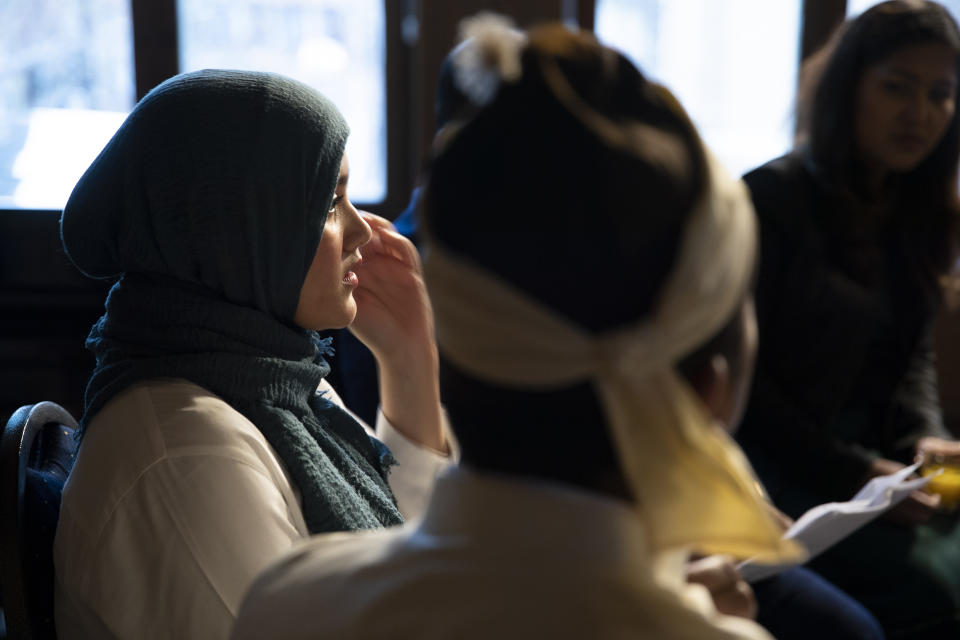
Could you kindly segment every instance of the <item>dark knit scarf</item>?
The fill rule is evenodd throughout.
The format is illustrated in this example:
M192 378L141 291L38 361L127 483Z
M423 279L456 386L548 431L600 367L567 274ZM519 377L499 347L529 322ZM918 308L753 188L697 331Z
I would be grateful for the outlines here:
M98 362L88 387L81 432L108 400L138 381L172 378L188 379L222 398L260 429L301 491L305 520L311 532L363 529L398 523L402 520L384 475L392 457L349 414L315 393L328 368L316 333L295 327L293 321L303 283L318 246L337 181L348 129L336 107L313 89L280 75L252 72L210 70L180 75L159 85L140 102L75 187L60 221L64 248L77 267L91 277L120 278L109 295L105 314L93 328L87 342Z
M220 396L257 426L283 461L301 493L305 520L311 533L376 528L403 522L386 481L386 469L394 460L386 447L370 436L356 420L337 405L316 392L329 367L322 356L326 345L315 333L287 326L258 311L223 301L199 291L189 291L178 285L129 274L113 287L107 300L107 312L93 327L86 345L97 357L97 366L88 386L81 430L106 401L135 382L163 378L184 378Z

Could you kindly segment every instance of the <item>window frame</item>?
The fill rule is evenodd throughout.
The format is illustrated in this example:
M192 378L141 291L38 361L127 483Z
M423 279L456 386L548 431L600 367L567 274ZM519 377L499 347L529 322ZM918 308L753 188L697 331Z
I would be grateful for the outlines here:
M433 88L438 70L436 49L444 51L451 43L434 38L436 31L428 28L426 35L438 42L425 42L422 36L414 42L405 37L404 30L410 20L428 25L434 13L450 13L446 0L383 0L385 13L385 61L387 125L386 130L386 194L381 202L356 202L358 207L392 218L406 206L409 196L427 156L431 134ZM140 99L156 85L179 72L179 39L177 15L177 0L130 0L132 24L136 99ZM846 17L846 0L803 0L801 31L801 61L825 43L833 29ZM582 28L593 30L596 0L560 0L560 13L579 22ZM481 5L502 4L506 6L487 7L513 12L521 9L509 3L487 2ZM40 209L0 209L0 216L18 211L29 212L49 211ZM540 0L539 5L551 4Z
M59 242L59 209L0 209L0 362L5 372L16 372L0 392L0 408L19 406L25 397L54 398L78 414L82 409L80 391L93 363L80 338L102 312L105 293L111 282L86 279L71 265ZM458 18L484 8L513 14L521 26L543 17L565 18L591 31L594 23L595 0L457 0L385 0L387 128L387 195L381 203L356 203L362 207L390 218L402 211L428 155L432 135L434 90L441 61L454 42ZM179 70L178 29L175 0L129 0L133 27L134 72L137 99ZM825 41L834 26L846 16L846 0L804 0L802 33L803 58Z
M409 128L397 124L410 121L410 83L404 80L410 75L411 54L402 34L404 20L413 8L410 0L383 0L386 29L385 42L386 111L388 115L386 130L386 189L384 198L377 202L355 202L356 207L393 218L406 204L414 178L410 173L405 151L412 142ZM135 60L136 100L140 100L155 86L180 72L177 0L156 0L149 2L131 0L132 8L134 55Z

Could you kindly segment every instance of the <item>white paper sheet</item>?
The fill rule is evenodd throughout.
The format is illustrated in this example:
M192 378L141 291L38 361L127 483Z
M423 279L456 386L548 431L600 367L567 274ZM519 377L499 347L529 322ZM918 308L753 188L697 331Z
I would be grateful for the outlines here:
M914 491L926 485L933 476L912 479L908 479L920 465L915 464L890 475L873 478L848 502L825 503L812 508L801 516L785 534L784 538L793 539L804 545L808 552L807 560L811 559L835 544L900 502ZM747 561L738 566L746 581L754 582L774 575L794 565L778 565L760 564Z

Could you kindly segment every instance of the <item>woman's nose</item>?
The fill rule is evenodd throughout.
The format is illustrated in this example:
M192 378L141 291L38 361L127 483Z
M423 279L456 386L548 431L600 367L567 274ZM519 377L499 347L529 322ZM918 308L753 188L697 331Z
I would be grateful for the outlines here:
M345 252L351 252L361 247L369 242L372 237L372 229L351 202L347 208L348 213L345 233L344 248Z
M915 123L921 121L924 108L925 98L921 93L914 91L905 102L901 114L901 119L908 123Z

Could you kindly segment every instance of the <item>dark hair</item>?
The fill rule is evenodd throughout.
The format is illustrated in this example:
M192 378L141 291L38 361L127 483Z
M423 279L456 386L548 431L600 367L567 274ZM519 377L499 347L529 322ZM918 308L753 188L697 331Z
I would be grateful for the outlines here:
M856 177L859 166L854 123L858 85L865 71L904 47L932 43L944 44L952 49L957 61L957 74L960 81L960 30L946 9L938 3L923 0L893 0L876 5L840 27L828 45L805 64L801 85L802 92L798 109L802 133L809 147L810 157L818 172L835 187L848 192L856 191ZM960 110L956 110L946 132L933 152L915 168L902 176L899 201L910 204L910 218L902 229L914 267L928 278L944 272L951 266L955 245L956 219L960 210L957 201L958 162L960 158Z
M637 322L651 311L676 258L680 237L692 207L705 189L705 158L694 126L667 92L646 80L625 57L597 43L591 36L558 26L532 30L521 60L522 80L501 87L495 100L461 125L432 164L425 194L424 222L438 240L589 331L598 332ZM482 382L444 360L441 347L441 382L443 397L467 464L495 471L546 478L595 488L600 478L617 475L619 469L598 398L589 383L545 391L516 390ZM556 93L556 71L576 100L618 127L642 122L669 137L682 159L672 164L647 148L647 157L610 144L588 127Z

